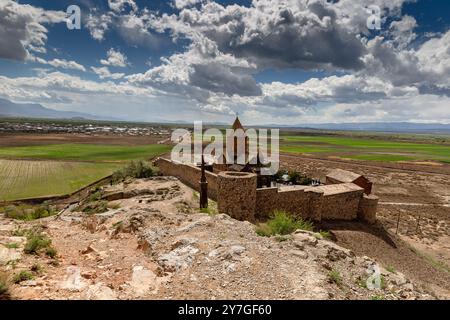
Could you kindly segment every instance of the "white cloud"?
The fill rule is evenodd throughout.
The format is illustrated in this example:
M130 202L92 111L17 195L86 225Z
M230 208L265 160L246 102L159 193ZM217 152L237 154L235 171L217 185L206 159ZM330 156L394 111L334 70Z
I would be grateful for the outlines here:
M254 0L251 6L223 5L211 1L191 0L175 0L171 3L178 9L171 15L138 8L134 1L109 0L110 13L103 13L93 10L87 19L86 25L94 39L102 41L108 30L115 29L130 46L158 48L162 33L169 33L173 41L188 41L181 51L162 58L162 65L153 63L146 72L130 75L111 72L110 67L128 67L127 58L123 53L111 48L100 62L102 66L90 68L99 76L100 81L89 81L63 73L42 71L38 77L20 78L0 77L0 93L12 97L34 97L43 101L73 101L80 105L91 97L100 105L117 105L113 98L120 102L133 97L140 108L171 105L176 112L166 117L180 117L189 114L194 120L200 112L218 120L226 118L236 110L253 122L273 122L294 123L311 122L420 120L449 119L448 105L450 93L450 33L427 35L428 39L416 34L417 22L413 17L401 15L401 7L406 0L373 0L356 4L354 0L327 1L323 0ZM35 33L15 33L18 41L8 40L9 48L0 47L0 54L32 60L32 51L44 53L47 31L43 25L46 13L29 5L18 14L24 22L12 24L0 17L0 26L18 25L20 30L32 29ZM289 69L319 71L324 70L336 75L318 79L313 78L301 83L257 83L254 75L268 69ZM368 16L364 4L378 4L382 9L382 31L374 38L365 24ZM38 62L54 67L85 71L83 65L71 60L34 58ZM0 11L5 9L6 0L0 0ZM152 106L144 101L152 96ZM34 31L34 21L41 21Z
M138 10L138 8L134 0L108 0L108 4L111 10L115 11L113 12L119 13L125 10L126 7L128 6L134 11Z
M126 75L123 73L111 73L107 67L91 67L92 70L98 75L100 79L110 79L117 80L122 78Z
M65 13L56 11L47 11L43 9L34 7L30 5L23 5L11 0L0 0L0 58L16 60L26 60L30 55L29 51L33 51L42 53L46 52L45 46L47 39L48 29L43 25L48 24L57 23L65 21Z
M30 57L29 60L32 61L42 64L48 65L52 66L56 68L69 69L81 71L85 72L86 70L84 66L74 61L70 61L63 59L55 59L47 61L47 60L37 57Z
M175 8L180 9L187 8L185 7L190 7L199 3L203 1L204 0L173 0Z
M414 17L404 15L401 20L397 21L393 21L390 26L391 32L395 42L397 42L397 47L400 49L405 49L412 41L416 39L417 36L413 30L417 27L417 23Z
M101 64L107 66L121 67L125 67L128 65L127 58L126 56L119 51L117 51L112 48L107 52L107 59L104 59L100 60Z
M103 14L97 15L94 10L94 13L90 13L87 19L86 23L86 27L88 28L93 39L100 41L101 41L105 38L105 34L109 29L109 28L112 23L112 15L108 14Z

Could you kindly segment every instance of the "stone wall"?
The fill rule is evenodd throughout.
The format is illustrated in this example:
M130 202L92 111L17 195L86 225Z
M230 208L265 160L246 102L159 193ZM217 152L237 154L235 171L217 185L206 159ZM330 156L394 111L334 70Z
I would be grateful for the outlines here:
M317 221L324 220L354 220L358 218L371 223L375 222L378 199L377 197L364 195L364 189L352 183L335 184L316 187L300 186L286 186L278 188L267 188L257 189L256 175L251 173L225 172L217 174L206 172L208 184L208 197L218 202L219 213L225 213L236 219L251 221L268 219L276 210L282 210L288 212L297 217ZM178 177L182 182L198 191L201 174L200 168L160 158L155 161L162 174Z
M364 195L360 202L359 206L358 217L360 219L371 224L375 223L376 221L376 215L379 198L373 195Z
M357 219L360 201L363 196L363 189L353 184L342 184L340 185L334 185L315 187L298 186L275 188L257 189L257 198L256 212L258 218L264 219L268 217L276 210L283 210L292 214L297 217L319 221L323 219L336 220L352 220Z
M195 166L180 163L176 163L170 160L162 158L158 158L155 162L155 165L159 167L160 172L164 175L177 177L181 181L195 190L199 192L200 188L199 182L201 177L201 169ZM217 201L217 175L213 173L206 171L206 176L208 184L208 197L213 200Z
M267 188L257 189L256 196L256 214L259 219L264 219L269 217L275 210L283 210L297 217L306 217L309 204L309 193L304 191L308 187L296 186L295 187L279 188L276 187L272 188Z
M318 187L318 189L324 192L322 202L321 218L331 220L356 220L358 213L360 200L362 199L364 193L364 189L350 182L349 184L329 185Z
M239 172L222 172L218 174L218 211L229 215L237 220L254 222L255 220L256 197L257 179L256 174Z

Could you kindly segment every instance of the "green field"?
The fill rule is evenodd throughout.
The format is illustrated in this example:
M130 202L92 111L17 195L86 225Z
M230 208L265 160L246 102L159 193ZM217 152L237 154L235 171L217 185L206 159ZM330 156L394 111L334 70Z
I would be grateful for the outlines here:
M160 144L156 145L131 146L115 145L76 144L54 144L52 145L44 145L20 147L4 147L0 148L0 158L44 159L55 160L100 161L108 161L119 162L142 159L146 159L167 152L171 149L170 146Z
M68 194L109 175L131 160L148 159L170 151L171 147L166 145L125 146L109 145L67 144L31 146L23 147L0 147L0 200L12 200L37 197Z
M107 176L121 165L108 163L88 163L53 161L44 161L0 160L0 200L13 200L25 198L30 198L43 196L68 194L81 188L95 181Z
M425 143L407 142L376 139L366 139L350 137L334 136L308 136L282 135L280 143L280 150L283 152L293 153L314 154L324 156L331 156L358 160L391 162L406 161L436 161L446 163L450 163L450 145L431 143Z

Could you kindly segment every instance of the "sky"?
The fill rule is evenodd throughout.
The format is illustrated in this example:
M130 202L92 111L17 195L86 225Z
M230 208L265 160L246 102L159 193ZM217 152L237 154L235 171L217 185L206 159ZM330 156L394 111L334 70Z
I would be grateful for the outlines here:
M270 124L293 125L317 123L384 122L431 122L450 123L450 1L440 0L218 0L95 0L0 0L0 97L16 102L39 103L52 109L84 112L99 116L135 121L184 121L231 122L237 113L245 124ZM73 4L80 8L80 29L68 29L66 9ZM374 29L369 22L379 22L379 29Z

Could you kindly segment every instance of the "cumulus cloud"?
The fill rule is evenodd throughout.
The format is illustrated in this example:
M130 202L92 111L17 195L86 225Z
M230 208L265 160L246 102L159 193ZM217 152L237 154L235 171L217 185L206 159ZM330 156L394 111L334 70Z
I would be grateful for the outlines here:
M417 27L417 23L414 17L408 16L407 15L402 17L402 19L397 21L393 21L390 26L391 34L399 49L403 49L407 48L410 43L415 40L417 36L414 30Z
M135 45L145 46L150 48L154 48L158 47L160 43L160 39L154 33L150 31L149 24L150 15L149 15L144 11L141 15L134 12L117 17L117 30L122 37L128 44Z
M56 11L47 11L43 9L34 7L30 5L23 5L11 0L0 0L0 58L16 60L24 60L29 57L30 51L34 51L42 53L46 52L45 46L47 38L48 29L44 25L65 21L65 13Z
M251 96L256 95L260 95L262 91L252 76L244 73L242 74L235 72L229 67L224 65L211 63L212 64L200 64L192 66L193 71L189 76L189 81L191 85L215 92L220 92L229 95Z
M203 1L204 0L175 0L173 1L175 8L180 9L187 8L185 7L190 7L199 3Z
M257 0L249 7L235 5L223 6L214 2L207 2L199 8L186 8L177 15L166 16L152 21L152 26L160 30L169 29L177 36L184 36L194 41L205 38L213 42L221 52L231 54L257 64L261 68L269 67L276 68L299 68L308 70L321 69L346 69L357 70L363 67L361 59L365 52L365 47L354 30L347 28L338 22L338 15L333 5L323 1L314 0L307 2L288 0Z
M32 61L42 64L48 65L56 68L69 69L81 71L85 72L86 70L84 66L74 61L70 61L63 59L56 59L50 60L48 61L42 58L36 57L30 57L29 60Z
M66 73L57 71L40 74L38 77L18 77L12 78L4 76L0 76L0 83L2 83L0 95L14 96L15 88L19 88L24 91L33 92L45 90L51 92L62 94L63 93L75 93L90 94L88 93L103 94L108 93L120 95L151 95L154 90L147 88L140 88L123 83L117 84L111 81L101 82L83 79L77 76L70 75Z
M305 109L324 101L330 102L376 100L391 96L408 95L413 92L411 79L422 76L411 67L417 60L413 53L403 50L414 38L415 19L407 16L401 17L400 9L405 0L390 1L377 0L373 3L382 7L384 16L398 17L390 26L389 37L395 40L388 41L382 36L369 40L360 35L368 33L366 22L369 15L365 5L356 6L352 1L344 0L334 3L318 0L304 1L282 0L255 0L250 7L235 5L224 6L214 2L206 2L194 7L187 6L178 14L155 16L148 20L151 28L159 32L170 30L174 39L186 38L192 41L189 49L183 53L178 53L165 60L162 66L154 67L144 74L137 75L129 80L149 85L162 84L169 88L178 89L181 84L184 88L183 92L192 91L198 96L198 91L189 89L196 88L206 92L199 97L210 99L216 94L235 97L241 103ZM353 75L332 78L321 81L311 81L294 87L297 92L287 93L289 85L282 84L284 93L271 89L279 86L275 83L271 87L257 84L252 74L267 69L286 69L344 71ZM327 94L307 94L312 92L309 87L312 83ZM259 97L243 101L240 97ZM393 81L386 80L392 73ZM408 32L408 36L400 39Z
M129 67L126 55L112 47L100 62L102 66L90 68L102 81L87 81L65 74L44 72L41 77L29 79L34 86L27 85L25 80L13 79L2 79L3 89L11 95L25 95L53 99L57 97L73 99L72 94L102 95L153 96L162 101L169 101L191 112L203 112L214 117L228 117L234 110L256 122L270 117L274 122L305 121L315 122L396 120L401 119L416 120L423 116L428 119L440 112L443 119L450 117L443 107L449 102L450 90L450 32L418 35L417 21L412 16L402 15L402 5L408 0L380 0L362 1L355 4L354 0L327 1L323 0L254 0L247 6L237 4L225 5L207 0L174 0L170 3L177 9L168 14L137 7L135 1L109 0L109 13L92 10L85 23L94 40L104 40L109 30L113 29L131 46L157 48L162 38L169 36L172 41L183 43L180 51L161 58L161 65L154 60L147 71L138 74L112 73L110 67ZM28 6L20 14L26 23L13 22L19 26L27 25L33 30L34 21L40 21L35 33L18 33L7 49L0 45L0 56L11 56L11 51L23 59L32 60L32 51L44 54L47 31L43 25L54 20L38 20L50 13ZM326 71L331 76L310 79L300 83L257 83L255 74L268 70ZM366 4L378 5L382 11L382 31L374 35L366 26L368 15ZM39 62L54 67L84 71L84 67L73 61L63 59L43 60ZM1 26L11 24L8 14L0 17ZM0 0L0 12L7 12L5 3L11 1ZM27 10L40 13L26 14Z
M119 13L125 10L127 6L133 10L134 11L136 11L138 8L134 0L108 0L108 4L111 10L112 10L117 13Z
M111 79L115 80L123 78L126 75L123 73L111 73L109 69L106 67L91 67L92 70L98 75L100 79Z
M107 66L121 67L125 67L128 65L127 58L126 56L119 51L117 51L112 48L107 52L107 59L104 59L100 60L100 64Z
M90 32L92 38L96 40L101 41L105 38L105 33L109 30L110 26L112 23L112 15L110 14L98 14L94 11L93 13L90 13L88 17L86 22L86 26Z

